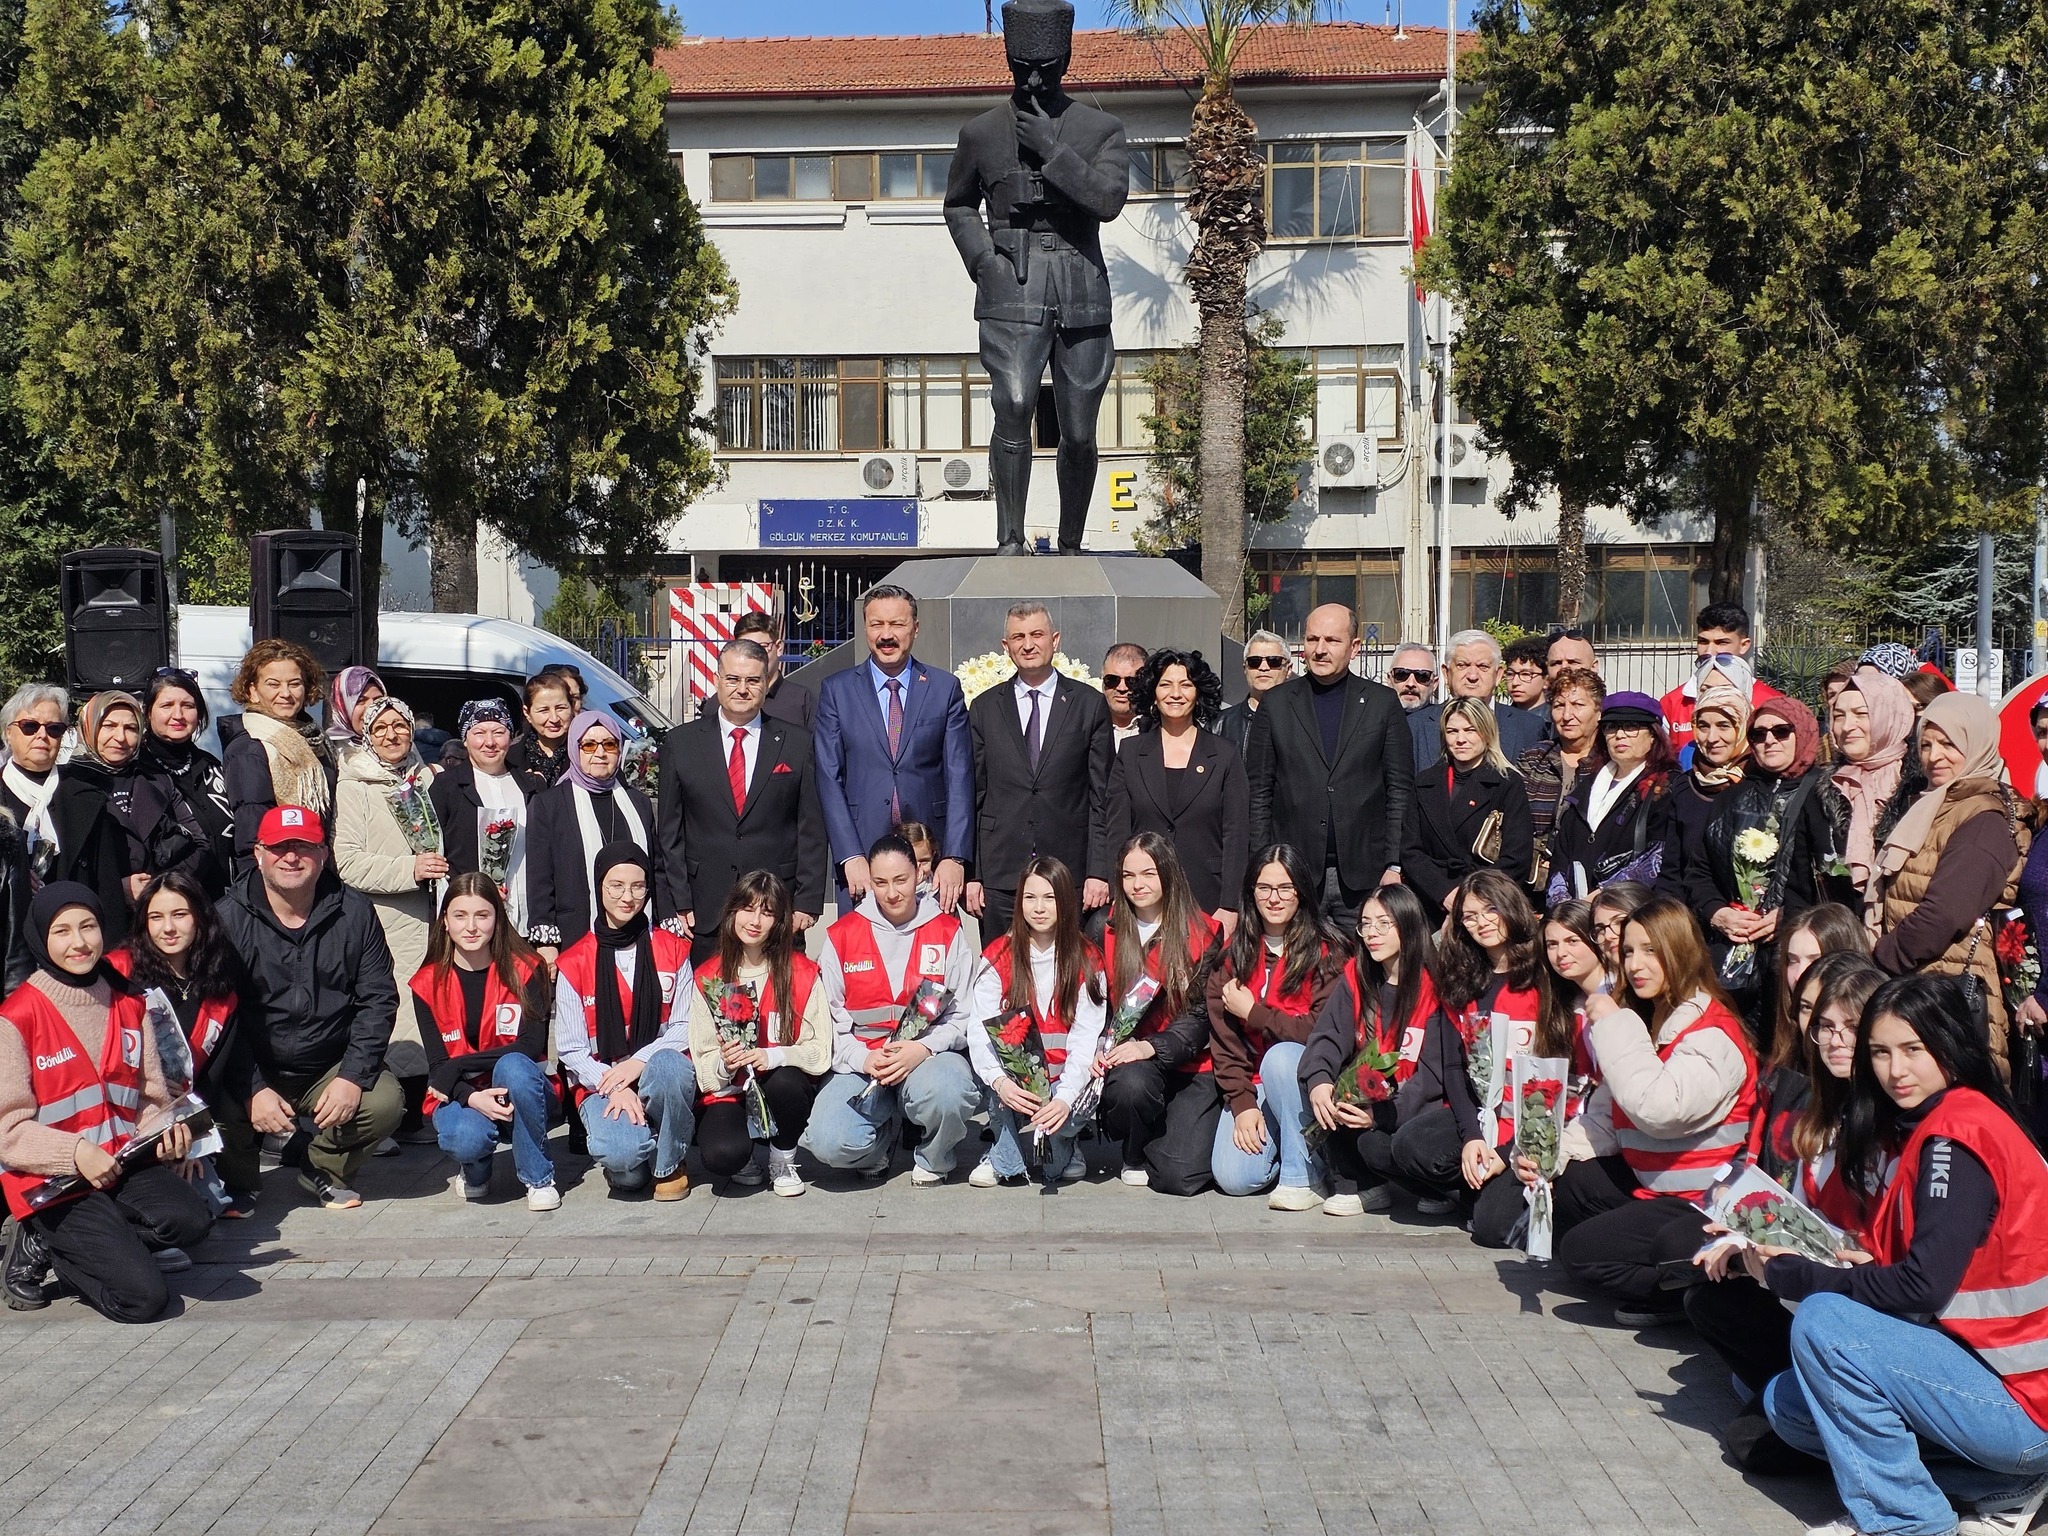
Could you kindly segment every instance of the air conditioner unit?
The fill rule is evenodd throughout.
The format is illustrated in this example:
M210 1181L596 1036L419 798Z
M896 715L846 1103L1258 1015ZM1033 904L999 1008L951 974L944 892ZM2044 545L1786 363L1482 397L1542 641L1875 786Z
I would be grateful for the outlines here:
M1484 480L1488 478L1487 456L1480 448L1475 429L1453 429L1450 433L1450 472L1453 480ZM1443 439L1441 432L1432 439L1429 472L1432 477L1441 477L1443 460Z
M919 495L918 461L914 454L872 454L860 460L861 495L874 497L915 498Z
M1318 437L1317 442L1315 468L1315 483L1318 488L1360 488L1372 490L1379 487L1377 442L1371 435L1353 433Z
M985 456L954 455L942 459L939 472L941 490L950 495L982 495L988 492L988 464Z

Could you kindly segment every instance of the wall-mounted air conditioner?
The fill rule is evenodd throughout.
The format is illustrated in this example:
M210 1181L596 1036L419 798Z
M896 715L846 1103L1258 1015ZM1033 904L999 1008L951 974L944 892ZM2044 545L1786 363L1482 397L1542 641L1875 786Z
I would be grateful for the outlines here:
M1450 433L1450 473L1454 480L1486 480L1488 473L1486 455L1479 449L1477 431L1470 428L1454 428ZM1443 454L1442 435L1432 437L1428 471L1431 476L1440 477L1442 472Z
M1315 464L1315 484L1319 489L1346 488L1379 489L1377 443L1371 435L1351 433L1318 437Z
M914 454L871 454L860 460L861 495L875 497L914 498L919 495L918 461Z
M941 460L939 475L941 488L945 494L962 496L985 495L988 490L988 466L986 455L950 455Z

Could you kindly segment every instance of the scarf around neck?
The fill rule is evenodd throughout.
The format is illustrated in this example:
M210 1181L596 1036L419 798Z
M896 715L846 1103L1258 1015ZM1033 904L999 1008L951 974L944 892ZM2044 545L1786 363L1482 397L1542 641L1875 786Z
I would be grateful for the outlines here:
M60 782L60 771L53 766L39 783L10 759L0 771L0 779L24 806L22 825L31 845L45 843L62 853L50 807Z
M592 924L597 946L596 990L597 1056L608 1064L618 1064L659 1037L662 1029L661 990L651 940L651 926L644 907L622 926L614 927L600 903ZM636 865L652 885L651 863L640 847L624 842L610 844L600 851L593 865L593 881L600 886L607 872L623 864ZM631 1013L627 1015L620 995L619 952L630 949L634 955Z
M1877 861L1875 822L1898 785L1915 714L1913 698L1899 681L1873 666L1860 666L1851 684L1866 702L1871 751L1863 761L1838 763L1831 775L1831 782L1841 791L1851 810L1844 855L1857 886L1868 895Z
M264 747L269 764L274 802L279 805L297 805L323 815L331 809L331 793L322 762L302 730L294 724L251 710L242 716L246 733Z

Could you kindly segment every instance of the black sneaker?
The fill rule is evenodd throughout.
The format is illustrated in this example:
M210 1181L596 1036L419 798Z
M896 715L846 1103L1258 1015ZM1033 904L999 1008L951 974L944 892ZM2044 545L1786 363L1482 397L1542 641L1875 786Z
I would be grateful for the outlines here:
M49 1266L48 1249L42 1237L19 1221L12 1221L5 1252L4 1269L5 1300L9 1309L21 1311L41 1309L49 1304L42 1282Z
M317 1169L307 1168L297 1175L298 1186L327 1210L341 1210L359 1208L363 1202L359 1193L334 1181Z
M242 1220L253 1218L257 1210L257 1198L255 1194L246 1192L229 1191L227 1195L227 1204L220 1213L222 1219Z
M1638 1301L1621 1302L1614 1308L1613 1317L1617 1326L1638 1330L1684 1323L1688 1320L1683 1307L1674 1300L1666 1301L1659 1297Z

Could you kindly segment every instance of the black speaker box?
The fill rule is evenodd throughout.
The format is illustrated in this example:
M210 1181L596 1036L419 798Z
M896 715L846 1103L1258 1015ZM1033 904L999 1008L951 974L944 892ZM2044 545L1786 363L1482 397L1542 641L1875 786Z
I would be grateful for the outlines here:
M283 638L304 646L329 673L360 661L360 593L358 543L353 535L312 530L292 529L258 533L252 541L251 604L252 639Z
M138 692L154 671L170 662L169 615L162 558L157 551L117 547L102 547L67 553L60 560L60 599L63 612L68 688L79 695L115 688Z

